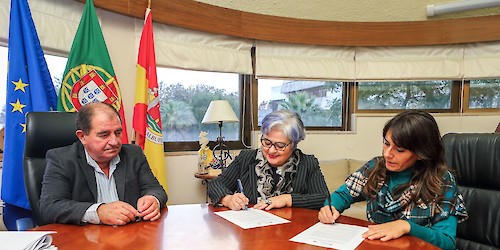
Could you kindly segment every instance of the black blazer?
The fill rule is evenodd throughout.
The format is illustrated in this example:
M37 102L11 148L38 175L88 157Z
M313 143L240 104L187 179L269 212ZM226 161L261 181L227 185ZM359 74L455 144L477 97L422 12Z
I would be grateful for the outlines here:
M87 164L83 145L78 141L71 145L49 150L46 155L47 165L43 179L40 199L39 204L42 220L47 223L84 224L80 221L89 207L97 202L97 186L93 167ZM113 174L115 179L118 196L120 201L124 201L137 208L137 200L144 195L153 195L159 200L161 207L165 206L167 199L166 193L153 174L150 168L142 149L136 145L124 144L119 154L120 160Z
M245 195L249 199L249 203L255 204L259 195L257 191L257 176L255 172L255 167L259 161L256 159L257 149L252 150L243 150L228 167L223 173L216 178L210 181L208 185L208 194L214 206L226 195L232 195L238 190L237 183L237 179L241 179ZM293 207L300 207L318 209L322 207L329 193L323 176L317 158L312 155L305 155L299 149L300 160L297 166L297 172L292 182L293 190L291 194Z

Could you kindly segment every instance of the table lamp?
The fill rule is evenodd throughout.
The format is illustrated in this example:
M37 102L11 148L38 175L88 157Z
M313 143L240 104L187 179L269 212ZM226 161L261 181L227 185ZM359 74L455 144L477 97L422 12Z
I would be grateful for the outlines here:
M217 139L217 143L213 150L214 157L219 161L220 167L223 172L225 165L225 161L229 156L229 150L227 146L223 143L222 129L223 123L232 122L238 122L239 120L232 108L227 100L215 100L211 101L202 121L202 124L218 124L220 133ZM224 151L226 153L224 156Z

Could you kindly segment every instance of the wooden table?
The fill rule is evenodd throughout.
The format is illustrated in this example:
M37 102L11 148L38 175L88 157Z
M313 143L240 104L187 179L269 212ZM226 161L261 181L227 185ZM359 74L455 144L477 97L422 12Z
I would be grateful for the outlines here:
M82 250L87 249L217 249L321 249L323 248L300 243L290 242L289 239L318 222L316 210L296 208L286 208L270 210L274 214L291 221L291 223L282 224L245 230L212 213L216 211L228 210L224 208L215 208L211 205L203 204L195 204L193 205L173 205L163 210L161 220L154 222L138 222L118 227L99 225L91 225L81 226L57 224L51 224L35 228L36 231L57 231L53 236L53 244L61 250L70 249ZM412 236L404 236L398 239L387 242L364 240L358 249L438 249L431 244ZM352 218L341 216L337 222L366 226L368 222Z

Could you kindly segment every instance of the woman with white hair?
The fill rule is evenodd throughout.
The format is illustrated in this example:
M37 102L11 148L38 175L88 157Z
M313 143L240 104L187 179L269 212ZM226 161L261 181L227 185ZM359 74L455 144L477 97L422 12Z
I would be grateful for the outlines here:
M328 190L316 156L303 154L297 147L298 143L305 138L305 131L303 123L300 117L297 113L287 110L279 110L269 114L262 120L261 133L261 148L242 151L221 175L209 182L208 193L213 204L227 207L233 210L240 210L246 208L248 204L255 204L253 208L269 210L273 208L292 207L300 207L316 209L321 208L328 195ZM241 182L241 188L245 192L240 192L239 181Z

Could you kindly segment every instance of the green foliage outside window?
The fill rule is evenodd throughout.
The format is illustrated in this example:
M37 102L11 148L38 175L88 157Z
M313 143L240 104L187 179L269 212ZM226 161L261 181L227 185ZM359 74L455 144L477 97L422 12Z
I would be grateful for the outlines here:
M180 84L167 85L160 81L159 85L160 109L162 116L162 121L164 141L174 142L189 141L198 141L198 136L201 131L210 131L209 138L212 142L217 138L219 131L217 124L200 124L209 105L212 100L228 100L239 118L239 98L237 93L229 93L225 90L202 84L187 86ZM239 136L239 123L226 123L223 127L225 140L238 140Z
M362 82L358 83L358 110L388 110L411 109L450 109L451 105L452 81L419 81L397 82Z
M271 95L269 100L264 100L259 106L259 126L263 117L270 112L282 109L288 109L297 112L301 117L306 127L340 127L343 123L342 118L343 102L342 100L343 82L317 81L289 80L283 82L277 87L281 90L273 96ZM265 79L259 79L259 88L267 88Z
M493 79L489 80L470 80L469 102L468 109L479 109L500 108L500 79Z

